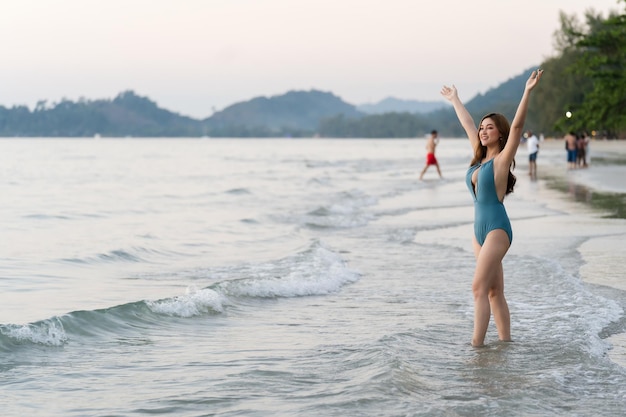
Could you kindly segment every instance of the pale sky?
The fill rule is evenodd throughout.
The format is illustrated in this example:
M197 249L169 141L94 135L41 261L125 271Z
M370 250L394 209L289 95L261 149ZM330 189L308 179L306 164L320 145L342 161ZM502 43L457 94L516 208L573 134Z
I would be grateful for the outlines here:
M455 83L462 99L468 100L554 55L553 34L559 27L559 10L578 15L582 22L584 12L591 8L607 16L609 10L624 11L624 3L615 0L194 0L3 0L0 6L1 106L26 105L32 109L38 100L57 102L63 99L112 99L122 91L131 90L156 102L160 107L196 118L204 118L232 104L261 96L276 96L294 90L316 89L331 92L354 105L375 102L390 96L403 99L440 100L439 93L442 84Z

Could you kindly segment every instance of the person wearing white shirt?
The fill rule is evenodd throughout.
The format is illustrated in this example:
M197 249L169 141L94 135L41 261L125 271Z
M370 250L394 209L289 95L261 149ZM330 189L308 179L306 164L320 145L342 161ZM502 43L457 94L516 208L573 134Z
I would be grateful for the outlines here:
M536 161L539 149L539 141L537 137L529 130L527 133L527 141L526 141L529 158L529 175L534 178L536 175Z

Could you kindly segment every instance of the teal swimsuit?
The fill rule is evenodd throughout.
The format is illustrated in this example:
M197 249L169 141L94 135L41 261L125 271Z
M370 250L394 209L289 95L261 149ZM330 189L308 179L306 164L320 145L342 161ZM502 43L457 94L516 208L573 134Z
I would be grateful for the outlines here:
M499 200L496 192L493 168L493 159L481 164L477 164L470 167L467 172L466 177L466 183L474 199L475 211L474 231L476 239L481 246L484 244L487 234L493 230L502 229L508 234L510 244L512 241L512 231L510 222L503 203ZM472 185L472 175L477 168L481 168L478 173L476 187Z

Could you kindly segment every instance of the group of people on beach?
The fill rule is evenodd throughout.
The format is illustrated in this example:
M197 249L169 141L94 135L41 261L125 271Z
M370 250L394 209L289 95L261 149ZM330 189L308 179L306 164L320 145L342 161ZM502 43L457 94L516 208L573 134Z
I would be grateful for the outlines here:
M575 132L571 131L564 137L565 144L565 148L567 152L567 157L568 169L585 168L588 166L587 160L588 156L589 139L585 133L576 134Z
M512 231L511 224L503 203L504 197L513 191L517 179L511 172L515 165L515 156L521 141L531 92L539 83L544 70L532 71L527 81L514 117L510 124L503 114L493 113L486 114L477 126L460 99L455 86L442 86L441 95L450 101L474 151L473 157L466 175L466 183L474 203L474 225L473 248L476 264L472 285L474 304L474 326L471 345L475 347L483 346L492 313L493 314L500 341L505 342L511 341L509 308L504 294L504 277L502 261L512 242ZM425 166L420 174L420 181L429 167L434 165L441 178L441 171L435 155L435 149L439 141L437 131L433 129L426 145L427 154ZM536 173L536 160L539 144L532 132L527 132L533 140L529 145L529 162L533 162L533 169Z

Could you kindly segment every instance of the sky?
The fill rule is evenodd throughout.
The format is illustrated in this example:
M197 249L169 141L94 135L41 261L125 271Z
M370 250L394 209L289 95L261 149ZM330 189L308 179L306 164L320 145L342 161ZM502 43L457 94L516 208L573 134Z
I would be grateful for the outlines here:
M492 88L555 55L553 35L560 27L559 11L577 15L583 21L584 12L591 8L606 16L610 10L623 11L625 2L615 0L195 0L4 0L0 6L0 57L0 106L26 105L32 109L39 100L47 100L48 106L63 99L112 99L121 92L131 90L156 102L161 107L193 118L204 118L230 105L261 96L272 97L293 90L318 90L331 92L351 104L375 103L389 96L409 100L438 101L441 85L455 83L462 99L467 100Z

